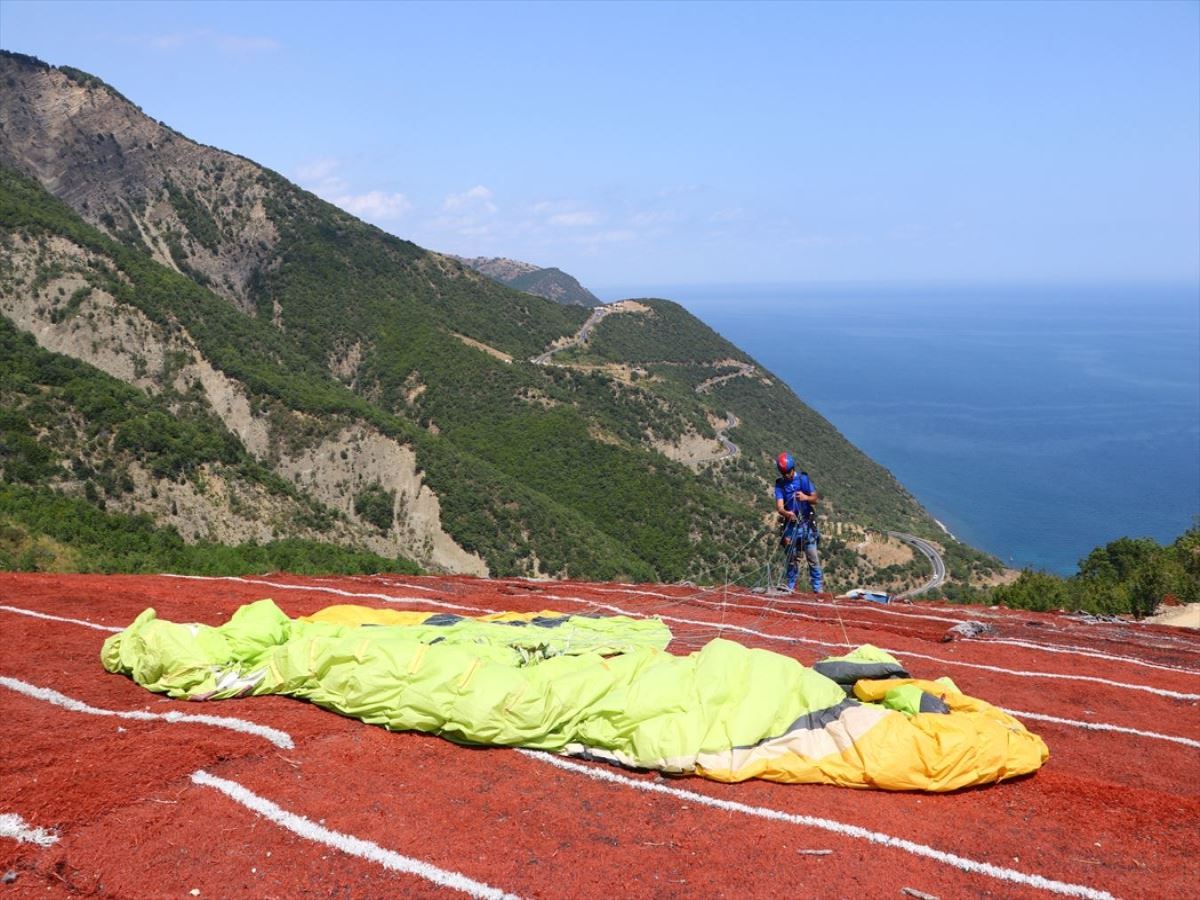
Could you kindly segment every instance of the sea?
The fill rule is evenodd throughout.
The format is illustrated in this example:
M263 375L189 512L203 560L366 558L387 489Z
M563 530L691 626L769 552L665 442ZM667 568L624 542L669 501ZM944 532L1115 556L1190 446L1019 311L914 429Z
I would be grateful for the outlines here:
M890 470L955 537L999 557L1006 565L1071 575L1090 550L1123 536L1147 536L1166 544L1200 522L1200 287L815 288L788 286L678 286L605 291L606 299L653 295L675 300L768 368L863 451ZM792 450L803 460L804 434L797 432Z

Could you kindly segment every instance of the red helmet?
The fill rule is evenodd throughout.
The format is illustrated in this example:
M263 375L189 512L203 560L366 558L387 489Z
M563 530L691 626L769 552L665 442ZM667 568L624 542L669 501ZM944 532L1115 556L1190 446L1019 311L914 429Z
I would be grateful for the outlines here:
M778 469L781 474L785 474L794 469L795 465L794 459L791 453L785 452L779 454L775 461Z

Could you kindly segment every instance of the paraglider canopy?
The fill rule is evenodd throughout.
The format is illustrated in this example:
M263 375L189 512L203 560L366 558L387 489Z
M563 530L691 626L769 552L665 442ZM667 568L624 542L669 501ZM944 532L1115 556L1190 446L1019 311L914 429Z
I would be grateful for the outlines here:
M268 599L243 606L223 626L167 622L147 608L127 629L106 639L101 656L105 669L130 675L148 689L195 701L273 694L290 695L388 729L432 732L457 742L547 750L635 767L733 782L751 778L902 790L942 791L992 783L1036 770L1048 757L1044 743L1005 712L960 693L951 683L914 680L887 652L868 646L808 668L791 657L718 638L685 657L665 652L673 637L661 619L563 614L554 610L476 616L338 605L292 620Z

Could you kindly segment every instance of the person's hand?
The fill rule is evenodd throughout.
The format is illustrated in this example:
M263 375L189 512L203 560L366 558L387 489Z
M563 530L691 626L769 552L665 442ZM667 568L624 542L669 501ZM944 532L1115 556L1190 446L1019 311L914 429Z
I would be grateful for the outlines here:
M790 521L795 521L799 518L796 513L792 511L786 511L784 515Z

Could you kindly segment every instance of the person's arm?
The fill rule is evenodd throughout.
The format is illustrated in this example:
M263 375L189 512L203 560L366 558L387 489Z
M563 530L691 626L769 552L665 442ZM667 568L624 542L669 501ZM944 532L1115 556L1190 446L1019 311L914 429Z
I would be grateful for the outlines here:
M784 491L779 481L777 481L774 487L774 495L776 499L776 510L779 516L790 521L794 521L798 518L795 513L785 509Z
M820 495L813 485L806 473L802 477L801 483L805 490L798 490L794 496L803 502L815 503L820 501Z

